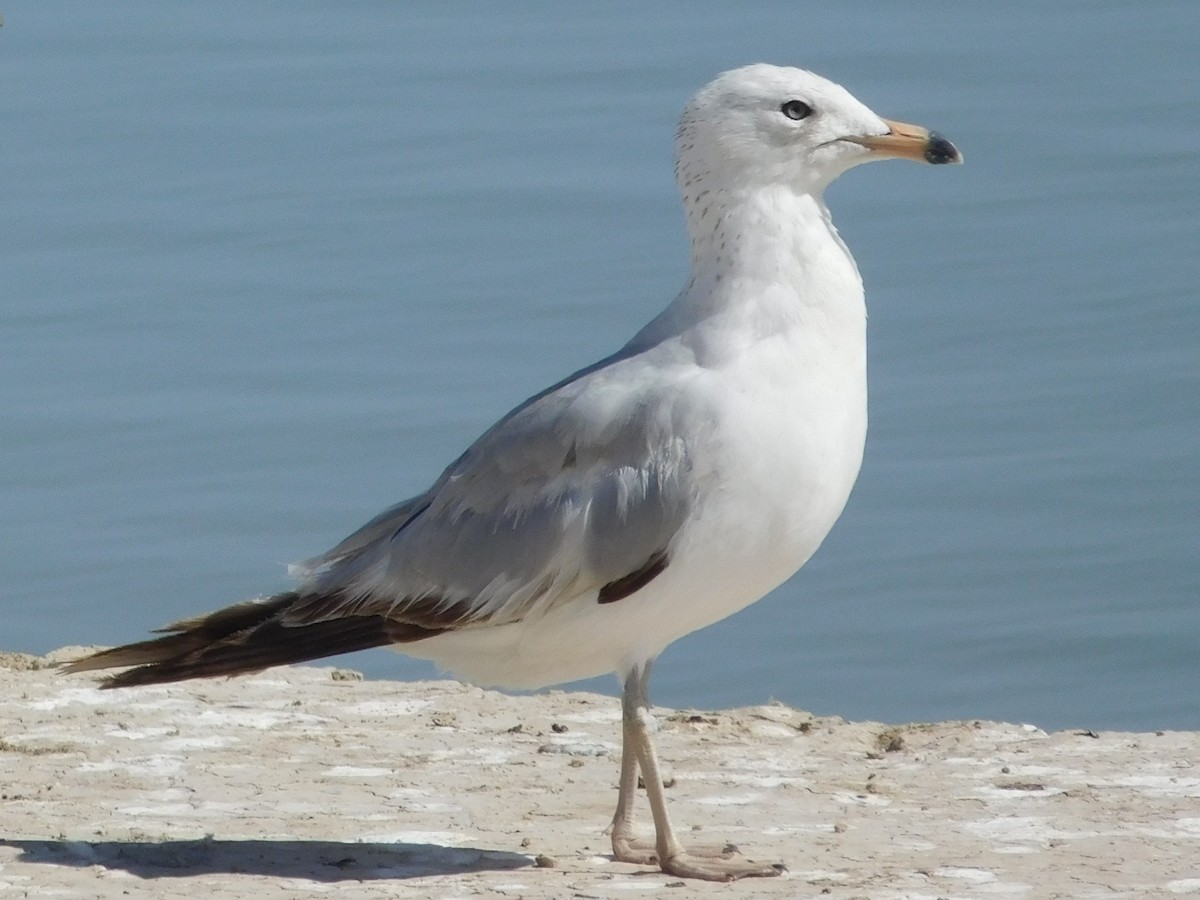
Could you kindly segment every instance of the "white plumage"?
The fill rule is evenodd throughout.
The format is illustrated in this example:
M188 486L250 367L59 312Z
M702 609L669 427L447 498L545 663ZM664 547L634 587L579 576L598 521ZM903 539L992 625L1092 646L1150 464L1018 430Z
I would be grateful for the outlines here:
M865 310L861 278L821 199L825 187L847 168L885 155L957 163L958 150L934 133L879 118L839 86L801 69L757 65L724 73L698 93L685 109L677 135L677 176L691 242L692 273L681 294L618 352L529 400L498 422L444 472L430 490L387 511L326 554L300 567L296 591L179 624L168 637L107 652L74 665L77 670L114 665L142 665L111 680L114 686L229 673L386 642L477 683L527 689L615 671L624 681L624 753L613 844L617 859L656 863L676 875L716 879L775 874L779 868L685 852L670 828L648 728L649 664L670 642L751 604L794 573L813 555L843 509L860 467L867 425ZM632 807L638 770L644 775L656 825L656 843L642 845L632 835Z

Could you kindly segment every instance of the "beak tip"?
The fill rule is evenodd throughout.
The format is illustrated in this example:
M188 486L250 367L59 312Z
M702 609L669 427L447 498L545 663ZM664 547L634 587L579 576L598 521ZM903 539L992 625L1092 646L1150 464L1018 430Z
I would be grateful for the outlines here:
M926 162L932 164L959 164L963 162L963 156L957 147L939 133L930 132L923 155Z

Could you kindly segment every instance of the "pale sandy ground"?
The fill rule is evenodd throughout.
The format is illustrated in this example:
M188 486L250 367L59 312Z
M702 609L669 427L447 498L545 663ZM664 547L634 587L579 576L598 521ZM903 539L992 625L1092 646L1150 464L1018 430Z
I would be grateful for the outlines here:
M820 718L779 705L715 712L660 712L659 749L675 782L668 792L677 826L700 841L735 841L750 858L786 862L791 872L780 879L686 885L647 868L611 862L604 830L614 805L620 720L615 699L575 692L517 698L454 683L367 682L335 669L292 668L241 679L119 691L98 691L88 676L63 676L32 657L6 653L0 660L0 897L260 898L509 897L543 898L686 897L1153 897L1200 893L1200 734L1046 733L1028 726L973 721L894 726Z

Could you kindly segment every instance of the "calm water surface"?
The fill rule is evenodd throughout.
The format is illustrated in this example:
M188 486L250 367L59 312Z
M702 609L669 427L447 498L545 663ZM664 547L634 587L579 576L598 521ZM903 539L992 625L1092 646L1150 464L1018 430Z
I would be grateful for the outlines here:
M617 347L680 288L687 251L671 174L671 131L684 100L719 70L757 60L804 65L842 82L881 114L938 127L963 147L968 165L950 171L895 163L850 172L828 199L864 274L871 312L872 426L863 473L842 521L803 573L748 611L670 647L657 669L655 695L661 704L712 707L779 699L821 712L891 720L985 717L1089 728L1200 728L1200 521L1200 225L1200 4L1180 2L945 3L802 4L471 7L470 15L385 4L343 6L9 4L0 36L0 223L0 562L4 648L40 652L68 643L129 641L168 621L287 585L284 564L323 550L384 506L420 490L489 423L528 394ZM348 661L376 677L430 676L426 666L380 650Z

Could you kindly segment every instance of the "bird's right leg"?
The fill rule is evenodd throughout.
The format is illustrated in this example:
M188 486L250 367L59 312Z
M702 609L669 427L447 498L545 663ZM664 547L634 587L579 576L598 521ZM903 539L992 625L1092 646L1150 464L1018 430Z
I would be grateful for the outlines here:
M618 803L612 826L612 842L616 860L644 865L655 864L670 875L722 881L744 877L779 875L783 868L731 860L737 849L730 844L684 848L677 838L667 813L661 773L649 732L653 720L649 712L648 683L650 667L648 663L634 671L626 678L622 699L623 723L622 759ZM636 838L633 827L633 809L639 769L642 773L655 824L655 840L651 842Z
M657 855L654 842L637 838L634 827L634 812L639 770L636 747L636 739L631 733L632 724L628 715L622 715L622 749L618 801L611 828L611 835L614 858L619 861L643 865L657 865Z

